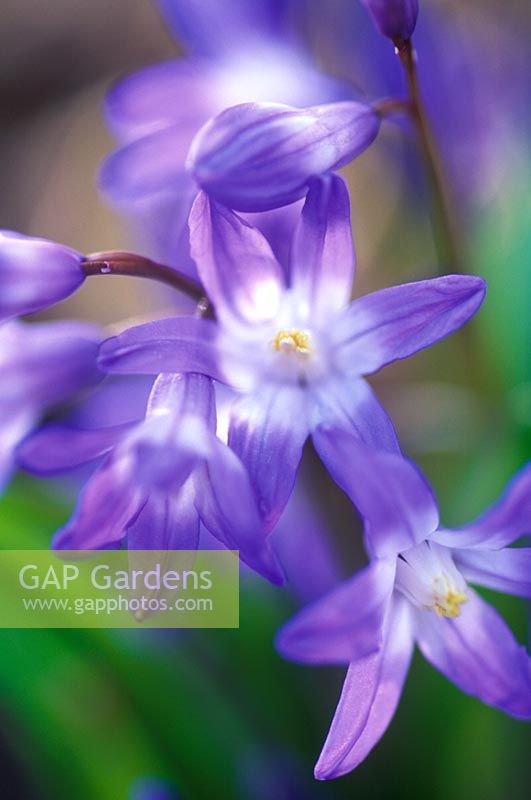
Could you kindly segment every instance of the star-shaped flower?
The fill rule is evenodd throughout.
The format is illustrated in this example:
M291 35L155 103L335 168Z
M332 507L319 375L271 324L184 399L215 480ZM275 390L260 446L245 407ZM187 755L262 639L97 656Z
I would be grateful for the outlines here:
M453 530L438 528L438 509L426 481L411 463L393 454L372 452L351 438L329 433L336 438L336 446L350 465L349 491L363 516L370 551L385 539L385 558L375 558L366 568L303 611L281 629L277 642L280 652L290 659L313 664L350 664L342 694L315 772L319 779L335 778L352 770L362 761L384 733L399 702L415 642L428 661L465 692L516 717L531 718L531 659L496 611L471 588L470 582L522 597L531 597L531 549L507 547L531 529L531 464L524 468L513 480L498 503L471 524Z
M232 386L236 393L230 416L228 443L247 466L267 529L274 527L291 493L304 442L311 432L321 457L339 483L342 473L333 450L319 433L329 425L338 426L376 448L398 451L394 427L364 378L394 360L404 358L452 333L473 315L483 299L485 287L481 277L453 275L389 288L350 302L354 265L348 192L342 179L335 174L313 181L292 244L289 274L284 273L264 236L234 213L200 193L190 217L192 254L208 296L215 309L217 321L186 317L166 319L133 328L102 344L100 362L108 371L126 373L197 372Z

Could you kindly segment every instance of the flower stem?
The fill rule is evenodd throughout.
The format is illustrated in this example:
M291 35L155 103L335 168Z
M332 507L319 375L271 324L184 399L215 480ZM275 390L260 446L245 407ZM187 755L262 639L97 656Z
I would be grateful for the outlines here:
M398 113L403 112L408 114L411 113L411 103L408 99L404 100L395 98L385 98L373 103L372 107L375 113L377 113L380 117L385 118L389 116L393 116Z
M432 220L435 242L440 261L445 270L450 267L458 272L462 272L461 240L454 212L455 207L451 200L449 189L445 180L439 151L425 112L419 85L415 53L411 41L396 40L394 44L406 77L410 101L407 107L416 129L419 143L429 182L433 209Z
M198 310L203 317L209 313L209 302L203 287L199 282L171 267L155 262L148 258L133 253L118 251L108 251L88 254L83 260L81 266L86 276L105 275L122 275L149 279L164 283L198 302Z

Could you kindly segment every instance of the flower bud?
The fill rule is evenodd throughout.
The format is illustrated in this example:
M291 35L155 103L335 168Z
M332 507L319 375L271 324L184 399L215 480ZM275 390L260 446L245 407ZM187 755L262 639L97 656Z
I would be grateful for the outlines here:
M194 139L188 157L187 166L203 189L215 199L236 210L249 212L271 210L293 202L305 194L312 178L336 169L351 161L372 143L379 129L379 118L369 105L347 101L300 109L272 103L246 103L229 108L206 123Z
M12 317L27 314L49 306L67 297L79 287L85 278L81 266L82 256L68 247L43 239L29 237L10 231L0 231L0 321Z
M368 11L379 31L385 36L393 40L407 41L413 33L416 23L419 9L418 0L360 0Z

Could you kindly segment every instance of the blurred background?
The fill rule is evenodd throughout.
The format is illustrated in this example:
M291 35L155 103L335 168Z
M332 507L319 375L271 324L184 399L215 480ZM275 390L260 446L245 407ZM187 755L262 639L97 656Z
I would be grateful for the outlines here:
M416 656L396 718L382 742L355 773L328 785L315 782L311 774L339 693L343 670L306 668L284 663L274 652L273 634L301 601L300 593L276 590L247 575L242 582L240 630L198 632L0 631L0 761L3 798L109 800L183 797L198 800L214 798L406 798L516 800L526 797L530 729L462 694ZM423 0L415 39L423 94L440 145L461 233L465 269L488 278L486 304L465 331L405 362L389 367L372 381L397 426L405 451L421 465L436 489L445 524L464 523L495 499L513 472L531 457L531 128L531 12L527 0ZM150 0L2 0L0 78L0 227L58 240L85 252L116 248L150 252L132 223L103 199L96 185L101 160L116 146L101 116L104 94L114 80L151 63L187 55L187 41L175 41ZM345 172L350 183L358 267L356 294L449 270L437 263L424 175L409 128L386 123L375 145ZM350 85L357 95L373 99L403 93L400 70L389 43L377 34L356 0L287 1L285 17L319 67ZM304 543L308 524L328 531L337 571L344 576L363 561L357 517L308 449L297 495L284 522L285 536ZM73 500L66 488L18 476L0 503L0 546L6 548L47 547L53 532L67 517ZM110 325L138 315L163 315L175 300L132 279L107 278L89 281L74 298L51 310L49 317L81 317ZM521 642L530 640L525 604L488 596L507 616ZM324 590L328 577L312 575L314 595ZM309 491L316 508L300 510Z

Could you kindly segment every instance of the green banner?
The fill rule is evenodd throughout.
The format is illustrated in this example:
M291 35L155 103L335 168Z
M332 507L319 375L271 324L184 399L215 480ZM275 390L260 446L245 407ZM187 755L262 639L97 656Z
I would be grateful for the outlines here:
M147 551L121 550L89 551L3 550L0 554L0 628L235 628L239 626L239 561L237 552L224 550L178 551Z

